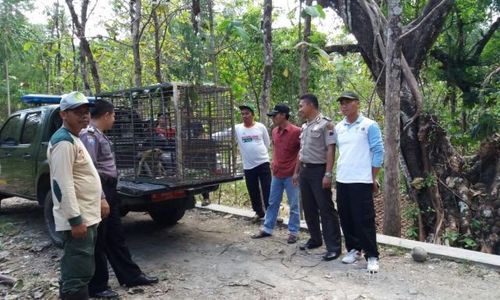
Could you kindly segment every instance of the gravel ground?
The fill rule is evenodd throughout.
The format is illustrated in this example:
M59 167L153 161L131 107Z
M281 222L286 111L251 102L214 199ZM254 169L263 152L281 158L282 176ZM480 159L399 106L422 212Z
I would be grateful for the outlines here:
M129 246L136 261L147 274L158 276L161 281L156 285L130 289L119 286L115 278L111 275L110 286L120 294L121 299L385 299L500 299L499 283L500 274L497 270L481 266L432 258L424 263L414 262L406 250L385 247L381 248L381 271L377 274L367 274L365 261L352 265L344 265L339 260L328 262L321 261L322 248L311 251L299 251L298 244L288 245L286 228L279 228L273 237L257 240L250 239L250 235L258 231L258 226L240 217L215 213L209 210L193 209L176 226L165 228L156 227L146 213L130 213L123 220ZM0 215L0 274L16 278L18 282L13 286L0 283L0 299L57 299L58 283L58 267L61 251L49 244L41 209L35 203L17 198L2 200ZM307 239L307 233L300 233L301 243Z

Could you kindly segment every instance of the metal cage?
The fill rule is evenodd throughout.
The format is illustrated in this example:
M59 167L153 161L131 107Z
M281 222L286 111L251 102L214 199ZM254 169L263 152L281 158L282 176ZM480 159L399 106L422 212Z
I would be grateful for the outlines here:
M212 183L233 180L238 174L236 163L236 146L234 137L233 100L229 89L215 86L199 86L184 84L167 83L153 86L123 90L98 95L96 99L103 99L112 102L115 108L115 125L107 134L113 144L118 171L121 179L143 182L166 184L172 186Z

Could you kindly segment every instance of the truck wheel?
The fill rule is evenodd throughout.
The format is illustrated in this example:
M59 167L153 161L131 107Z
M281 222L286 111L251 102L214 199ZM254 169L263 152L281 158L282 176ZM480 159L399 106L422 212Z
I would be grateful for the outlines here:
M47 227L50 239L56 247L61 248L63 247L63 242L61 238L56 232L55 227L55 223L53 215L53 210L52 194L50 190L49 190L46 195L45 199L44 200L44 217Z
M161 203L153 205L151 209L148 212L156 224L160 226L167 226L174 225L184 216L186 208L185 207L185 199L176 199L165 203Z

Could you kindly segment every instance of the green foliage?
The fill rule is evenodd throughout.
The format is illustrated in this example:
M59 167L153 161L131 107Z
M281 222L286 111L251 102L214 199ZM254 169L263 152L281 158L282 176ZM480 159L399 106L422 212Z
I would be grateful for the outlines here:
M420 210L417 205L418 204L412 203L410 203L404 208L402 216L404 220L410 224L407 229L405 233L405 236L410 239L417 240L419 235L418 228L418 217L420 214Z
M308 15L314 18L318 17L323 19L326 15L321 5L317 4L317 5L310 6L306 6L303 10L301 14L302 17L304 17Z

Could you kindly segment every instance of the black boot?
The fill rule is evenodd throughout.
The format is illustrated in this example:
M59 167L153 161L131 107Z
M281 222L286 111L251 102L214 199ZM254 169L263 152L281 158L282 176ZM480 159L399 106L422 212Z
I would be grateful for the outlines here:
M88 288L86 286L75 293L61 293L60 296L61 296L61 300L88 300L89 298Z

